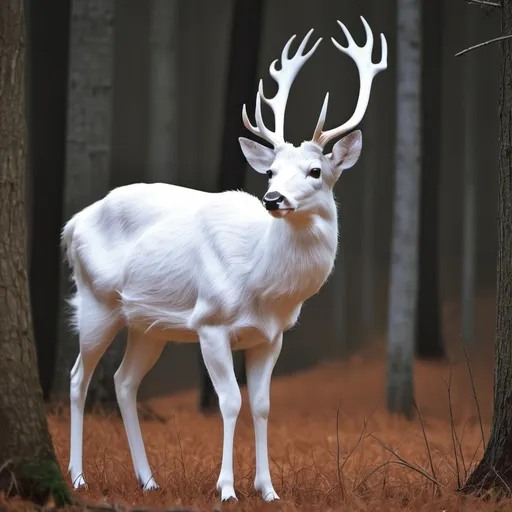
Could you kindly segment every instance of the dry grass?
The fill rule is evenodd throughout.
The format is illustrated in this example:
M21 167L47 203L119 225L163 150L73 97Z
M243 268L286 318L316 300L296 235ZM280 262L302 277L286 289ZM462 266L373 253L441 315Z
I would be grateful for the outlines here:
M456 433L457 461L454 454L446 382L450 373L449 365L418 363L416 369L416 395L431 453L431 461L420 422L390 416L385 411L385 368L382 363L364 356L346 363L329 364L303 374L275 379L272 388L272 410L269 427L269 447L274 485L282 498L278 504L265 505L252 489L254 474L254 447L252 423L244 391L244 405L237 427L235 442L235 487L240 499L238 504L222 506L223 510L397 510L451 511L456 510L506 510L512 503L498 505L460 497L455 493L458 483L482 455L481 432L463 356L452 367L451 395ZM157 413L166 418L167 422L143 421L142 428L149 459L162 491L143 494L136 483L123 426L117 418L98 415L87 416L85 424L84 469L90 490L76 492L77 498L90 503L117 503L132 507L192 507L198 510L212 510L218 502L214 489L221 459L222 425L219 417L202 417L196 412L197 396L196 391L153 400L151 405ZM63 469L67 467L69 452L69 412L65 410L58 415L49 415L49 422L59 460ZM480 398L485 435L487 435L491 413L492 373L486 364L473 368L476 387ZM399 459L390 451L396 449Z

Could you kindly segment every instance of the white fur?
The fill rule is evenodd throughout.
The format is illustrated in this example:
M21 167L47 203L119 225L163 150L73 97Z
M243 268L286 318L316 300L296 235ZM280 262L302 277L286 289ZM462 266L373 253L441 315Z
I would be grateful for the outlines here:
M219 396L220 408L226 425L223 462L219 484L223 498L233 497L232 449L234 426L240 405L240 394L232 368L231 349L246 349L249 393L255 421L258 466L256 485L268 499L277 497L270 480L266 448L266 424L268 413L270 376L281 347L282 333L296 323L303 302L318 291L332 270L337 247L337 215L332 189L343 167L354 164L360 152L360 132L355 132L337 143L346 150L333 151L333 155L346 155L336 162L334 156L325 156L315 144L306 142L297 148L287 144L277 149L271 166L275 173L268 189L278 189L297 210L282 218L279 213L269 214L257 198L239 190L213 194L160 183L127 185L111 191L106 197L76 214L65 226L62 237L77 290L71 303L74 308L74 322L80 334L80 354L71 373L71 447L70 470L75 485L85 485L82 473L82 437L83 409L88 383L98 361L122 325L129 327L129 346L121 367L115 376L116 389L139 482L147 488L155 487L142 442L136 413L135 398L140 381L156 361L166 341L200 342L205 362ZM308 176L309 168L321 166L323 172L320 180Z
M292 59L288 58L289 41L283 50L281 71L271 67L271 74L281 87L273 100L264 99L261 86L258 94L273 107L277 128L273 133L264 127L258 107L256 115L257 127L251 126L243 109L244 125L273 144L273 149L244 138L240 139L241 148L251 166L260 173L272 172L268 192L278 192L282 196L278 208L268 212L256 197L238 190L212 194L165 184L135 184L118 188L74 216L64 227L62 239L76 286L76 295L70 300L80 340L80 353L71 372L71 452L69 468L75 488L85 484L82 465L83 411L89 381L98 362L115 335L124 324L128 327L128 345L122 364L114 376L117 396L138 481L146 490L157 487L147 460L136 411L136 393L142 379L155 363L167 341L199 342L205 363L218 396L224 427L222 464L217 486L223 500L235 497L233 471L233 435L242 400L233 369L232 350L245 349L249 399L254 421L256 449L256 487L267 501L278 499L270 478L267 448L267 426L271 375L281 349L283 333L296 323L304 301L318 292L332 270L337 249L338 227L333 188L342 171L354 165L361 153L362 135L358 130L337 141L330 155L323 155L323 145L315 139L295 147L282 139L285 106L292 80L318 45L303 55L310 31Z

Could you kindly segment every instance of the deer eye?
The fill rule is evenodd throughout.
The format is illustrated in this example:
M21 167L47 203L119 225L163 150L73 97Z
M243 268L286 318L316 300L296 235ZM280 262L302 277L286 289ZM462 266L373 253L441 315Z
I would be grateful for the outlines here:
M309 176L310 176L315 179L316 179L320 178L321 174L321 169L319 168L314 168L309 171Z
M273 177L273 171L271 170L267 170L266 173L269 179Z

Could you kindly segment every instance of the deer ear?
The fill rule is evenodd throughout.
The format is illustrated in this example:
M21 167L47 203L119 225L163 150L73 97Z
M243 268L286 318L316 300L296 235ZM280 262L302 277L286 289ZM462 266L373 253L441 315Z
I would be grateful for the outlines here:
M333 174L338 178L344 170L350 168L356 164L360 156L362 148L362 133L360 130L356 130L338 141L333 147L332 152L328 157L330 158L333 164Z
M247 138L240 137L239 142L243 153L248 162L251 166L254 169L258 172L264 174L271 166L275 158L274 150Z

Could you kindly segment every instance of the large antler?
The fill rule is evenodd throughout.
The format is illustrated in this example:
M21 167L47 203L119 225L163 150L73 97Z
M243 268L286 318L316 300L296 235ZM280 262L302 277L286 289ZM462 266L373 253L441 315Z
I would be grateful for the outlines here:
M372 52L374 40L372 32L366 20L361 16L361 19L365 28L367 40L366 44L361 47L357 45L345 25L339 21L338 22L346 37L349 45L346 48L341 45L333 38L331 38L334 45L342 52L350 56L355 62L358 68L360 79L360 87L359 96L355 111L350 119L339 127L323 132L322 130L325 122L329 95L327 92L312 140L324 147L329 141L342 135L354 129L361 121L366 111L369 100L373 78L381 71L387 69L387 44L385 36L381 33L382 58L376 65L372 61Z
M256 101L255 116L256 122L256 126L252 125L248 118L245 104L243 105L242 114L243 123L246 128L256 135L270 142L274 147L285 142L284 137L284 122L286 105L288 98L291 86L297 74L304 64L311 56L317 48L322 39L320 37L310 51L303 55L303 52L313 30L312 28L304 38L292 59L288 58L288 52L292 42L296 36L294 35L289 39L282 51L281 58L281 69L277 70L275 66L278 61L278 58L272 62L269 68L270 75L278 83L278 91L274 97L270 99L264 96L263 89L263 81L260 79ZM272 109L274 114L275 124L275 129L273 132L265 126L262 118L261 105L262 98Z

